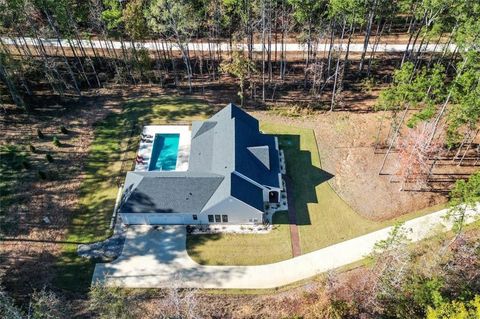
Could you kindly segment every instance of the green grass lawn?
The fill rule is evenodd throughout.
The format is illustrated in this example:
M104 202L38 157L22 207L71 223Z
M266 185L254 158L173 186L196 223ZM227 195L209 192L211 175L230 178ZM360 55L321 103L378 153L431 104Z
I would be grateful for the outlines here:
M290 237L287 212L279 212L274 214L273 219L274 229L270 232L266 234L222 234L200 235L188 235L187 240L187 249L188 253L192 259L201 264L216 265L256 265L274 262L284 260L292 257Z
M142 126L152 124L172 124L189 123L193 120L204 118L214 111L205 103L197 100L175 97L164 97L160 98L132 100L124 105L122 113L116 114L111 114L105 119L95 125L95 137L90 149L85 168L85 176L81 186L80 205L72 219L65 241L72 244L65 244L63 252L57 263L57 270L56 285L60 288L72 290L85 290L89 286L95 262L77 256L76 249L78 243L87 243L102 240L108 237L111 233L109 226L118 190L118 182L123 180L127 171L132 170L139 139L139 134Z
M95 262L78 257L76 253L77 243L88 243L104 239L110 235L109 224L118 190L118 183L124 180L126 172L132 169L140 130L144 125L155 124L190 124L192 120L205 118L215 111L202 101L176 97L161 97L163 98L133 100L125 104L122 113L111 114L104 120L95 125L95 137L90 149L85 168L85 177L81 186L80 204L72 220L67 234L63 252L58 261L56 285L60 288L84 292L89 286ZM266 123L262 123L262 128L265 132L278 135L281 146L286 152L288 174L292 177L299 225L302 250L304 253L381 228L394 222L379 223L367 220L354 212L333 190L327 182L330 175L326 172L322 171L314 135L312 130ZM292 255L287 213L278 213L274 220L275 229L268 234L250 235L188 235L187 240L187 249L192 258L202 264L221 264L248 265L269 263L291 258ZM407 219L426 212L420 212L401 217Z
M302 253L310 252L332 244L356 237L393 224L397 222L413 218L429 212L439 210L440 206L430 208L426 210L405 215L400 218L383 222L375 222L362 217L353 210L340 198L327 181L333 176L321 169L320 158L313 130L286 126L269 123L262 123L261 127L264 132L278 135L280 147L285 151L287 167L287 173L293 181L293 186Z
M302 253L306 253L389 226L397 222L413 218L443 208L439 206L405 215L398 219L382 222L375 222L362 217L349 207L336 193L327 182L333 176L321 169L320 158L313 130L268 123L261 123L262 132L278 135L280 146L285 152L287 164L287 174L292 178ZM289 229L284 223L289 223L286 214L273 222L279 227L268 235L247 235L243 234L231 235L188 235L187 249L190 256L196 261L202 264L219 265L255 265L276 262L292 257Z

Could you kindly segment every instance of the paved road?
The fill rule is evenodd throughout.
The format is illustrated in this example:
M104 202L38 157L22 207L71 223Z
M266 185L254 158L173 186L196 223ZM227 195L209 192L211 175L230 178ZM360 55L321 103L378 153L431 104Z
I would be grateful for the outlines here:
M375 243L380 240L387 238L391 227L386 228L297 257L281 262L257 266L202 266L195 263L187 254L185 248L186 233L184 226L167 226L163 229L157 230L153 227L145 226L130 227L127 233L127 238L122 255L112 263L104 264L97 264L93 278L93 282L99 281L111 286L116 286L134 288L154 288L171 287L173 281L178 281L177 287L206 288L247 288L251 289L272 288L289 284L361 260L372 251ZM443 210L408 221L404 227L409 230L409 236L412 241L417 241L430 236L434 231L451 229L452 224L442 219L447 210ZM470 210L469 222L480 215L480 203L475 210Z
M20 45L26 45L37 46L41 44L48 47L60 47L60 43L64 48L69 48L68 40L62 39L60 42L56 39L41 39L41 43L35 39L27 37L23 38L18 38L0 37L4 44L13 45L15 42ZM85 48L107 48L122 49L121 42L117 41L89 40L81 40L81 43L75 40L71 40L73 46L78 47L81 45ZM132 42L124 42L124 47L128 49L133 47L133 45L137 48L143 48L154 51L163 47L167 48L171 48L174 52L179 50L178 44L171 42L147 42L137 42L134 44ZM222 51L230 51L232 46L227 42L214 43L204 42L192 42L188 44L189 51L202 51L207 52L215 48ZM375 51L378 52L403 52L407 49L407 44L379 44ZM301 52L306 51L306 46L299 43L287 43L285 46L285 52ZM426 44L421 46L421 51L436 52L443 52L444 48L443 44L436 45L432 44ZM350 52L363 52L364 43L350 43ZM343 51L347 49L347 44L334 44L334 50L339 51ZM263 45L256 42L253 46L253 52L262 52ZM329 44L325 45L319 45L317 53L329 50ZM272 51L281 51L281 44L272 44ZM247 44L236 44L235 49L247 49ZM456 46L452 44L448 46L448 50L453 51ZM367 51L372 52L374 45L370 44ZM414 48L418 51L419 44Z

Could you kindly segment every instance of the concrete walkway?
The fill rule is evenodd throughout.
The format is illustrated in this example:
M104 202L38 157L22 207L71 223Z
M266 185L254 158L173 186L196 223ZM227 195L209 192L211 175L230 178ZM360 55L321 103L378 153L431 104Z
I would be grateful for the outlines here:
M171 287L173 281L178 281L180 287L204 288L237 288L250 289L273 288L289 284L361 260L372 251L375 243L388 237L391 227L386 228L297 257L281 262L257 266L202 266L195 263L187 254L185 247L186 232L184 226L170 226L157 229L147 226L139 226L129 228L125 245L121 257L111 263L105 264L97 264L93 278L93 282L99 281L111 286L116 286L134 288L156 288ZM451 229L453 223L444 221L445 209L431 214L407 221L404 226L409 232L409 237L413 242L429 237L437 231ZM467 221L471 222L480 215L480 204L476 208L470 211Z

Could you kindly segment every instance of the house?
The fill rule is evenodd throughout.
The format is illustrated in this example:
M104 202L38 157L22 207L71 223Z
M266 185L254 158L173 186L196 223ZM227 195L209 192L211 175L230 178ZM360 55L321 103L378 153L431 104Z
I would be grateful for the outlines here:
M278 203L282 184L280 167L278 139L274 136L262 134L259 130L259 121L233 104L229 105L205 121L196 121L192 123L188 169L184 171L160 171L128 172L125 181L119 209L119 214L125 224L213 224L218 223L241 224L252 224L264 222L266 203Z

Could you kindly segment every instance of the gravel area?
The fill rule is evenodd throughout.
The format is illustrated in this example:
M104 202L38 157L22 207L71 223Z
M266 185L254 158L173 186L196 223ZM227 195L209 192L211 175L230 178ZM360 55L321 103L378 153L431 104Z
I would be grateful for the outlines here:
M106 261L115 259L121 255L125 241L125 235L127 227L122 224L120 218L117 218L114 230L114 234L110 237L103 241L90 244L82 244L78 245L77 250L78 255L85 258L92 259L104 260Z

